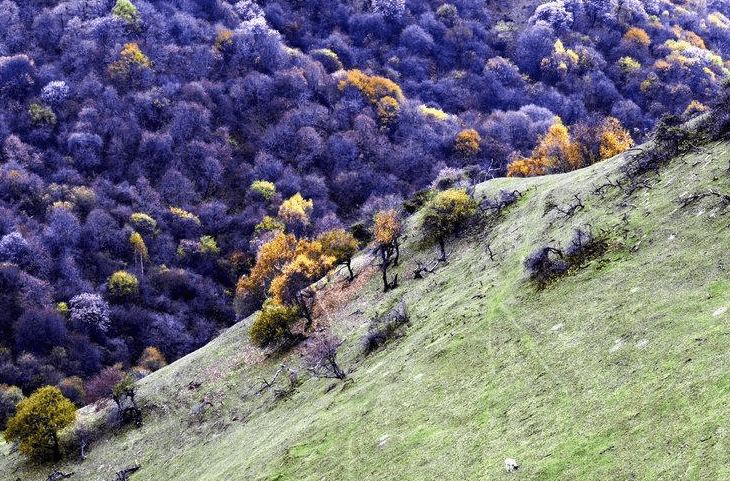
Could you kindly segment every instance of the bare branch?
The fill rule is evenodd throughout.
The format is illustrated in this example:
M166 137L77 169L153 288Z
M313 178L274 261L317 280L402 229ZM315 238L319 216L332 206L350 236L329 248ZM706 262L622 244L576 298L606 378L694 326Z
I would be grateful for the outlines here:
M136 463L135 464L135 465L123 469L117 472L116 473L116 481L126 481L129 479L129 475L134 472L140 469L140 465Z
M271 388L275 383L279 375L285 372L290 372L290 381L292 376L296 376L298 373L287 365L283 363L278 370L273 374L271 381L267 381L266 379L261 379L262 383L262 386L259 390L255 392L255 395L259 395L263 393L267 389Z
M680 198L677 200L681 205L682 208L686 207L695 202L707 197L711 197L713 196L719 198L723 206L730 204L730 196L717 192L713 190L710 190L706 192L696 192L688 196L689 197Z
M558 212L562 213L566 218L572 217L578 210L584 209L584 205L583 205L582 201L577 194L574 194L575 202L565 209L563 209L556 205L555 208Z
M326 337L315 342L308 351L308 369L316 378L329 378L343 380L347 377L348 372L342 370L336 359L337 350L342 343L339 339L335 338Z

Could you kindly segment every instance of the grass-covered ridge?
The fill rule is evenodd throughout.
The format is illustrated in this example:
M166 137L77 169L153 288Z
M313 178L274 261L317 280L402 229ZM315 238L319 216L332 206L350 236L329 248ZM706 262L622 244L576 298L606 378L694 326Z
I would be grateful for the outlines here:
M209 479L313 480L490 479L724 479L730 477L727 401L730 396L728 307L730 302L728 209L715 194L682 203L696 193L730 194L730 142L710 143L670 161L629 196L617 187L598 188L621 177L624 156L570 174L523 179L495 179L477 187L476 198L495 198L501 189L518 190L524 195L495 218L475 227L449 246L449 263L420 280L411 280L415 259L425 260L438 254L422 249L414 217L403 252L398 288L383 295L378 276L358 265L359 276L347 290L336 277L323 291L318 323L344 340L338 359L353 370L348 383L306 379L298 352L268 359L248 342L246 322L237 324L210 344L141 380L138 397L145 414L145 424L92 444L85 462L62 465L62 471L75 471L74 480L114 479L114 472L138 462L142 467L130 480ZM577 227L589 226L594 232L607 231L609 247L602 257L538 290L526 280L522 260L544 245L565 248ZM387 310L404 298L411 319L402 336L365 358L359 344L370 318ZM0 480L44 480L52 468L29 468L21 457L0 443ZM274 396L288 385L285 374L261 393L262 379L270 380L282 362L299 370L304 380L290 395ZM515 458L522 467L515 473L505 473L504 458ZM584 206L570 216L562 213L575 202L576 194Z

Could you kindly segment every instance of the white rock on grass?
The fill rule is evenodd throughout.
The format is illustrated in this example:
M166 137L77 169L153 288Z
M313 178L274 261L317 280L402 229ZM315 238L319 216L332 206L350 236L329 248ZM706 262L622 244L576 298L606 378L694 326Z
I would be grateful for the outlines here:
M505 461L505 467L507 472L511 472L516 471L519 467L519 466L515 459L510 458L506 458Z
M728 307L720 307L722 308L718 308L715 312L714 310L713 316L717 317L718 316L724 314L728 309Z
M624 343L621 339L617 339L615 342L615 343L609 350L610 353L616 352L618 350L622 347L623 347Z

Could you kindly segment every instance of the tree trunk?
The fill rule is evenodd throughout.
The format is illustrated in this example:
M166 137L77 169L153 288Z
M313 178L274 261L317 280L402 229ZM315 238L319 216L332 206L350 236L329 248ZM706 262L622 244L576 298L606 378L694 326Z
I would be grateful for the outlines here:
M351 267L351 259L348 259L346 262L346 266L348 270L349 274L349 279L350 283L354 278L354 275L352 270Z
M383 287L383 292L387 292L389 287L389 285L387 279L387 265L383 263L382 270L382 277L384 288Z
M313 320L312 317L311 310L308 305L306 296L302 293L298 293L296 297L297 303L303 316L304 316L307 321L305 326L305 330L308 330L311 326Z
M61 459L59 443L57 434L54 431L53 435L53 439L54 443L53 448L53 461L56 462L60 460Z
M438 239L439 248L440 246L441 257L439 260L443 262L446 262L445 242L443 236Z

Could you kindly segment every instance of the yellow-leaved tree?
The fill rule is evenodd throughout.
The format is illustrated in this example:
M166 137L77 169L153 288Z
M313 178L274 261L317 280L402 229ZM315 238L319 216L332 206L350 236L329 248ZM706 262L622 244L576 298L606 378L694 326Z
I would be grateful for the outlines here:
M62 395L57 387L47 386L38 389L28 398L20 402L17 406L15 415L8 421L4 439L9 442L17 442L21 453L34 459L43 461L51 459L57 461L61 458L60 454L58 432L73 423L76 418L76 409L73 403Z
M325 232L316 238L322 245L325 252L329 255L335 258L336 265L344 265L348 268L350 282L355 278L351 266L351 262L354 255L357 251L359 246L357 241L353 235L343 229L339 228Z
M310 219L313 209L313 201L304 199L299 192L283 202L280 206L278 212L278 218L285 226L288 232L292 233L298 237L303 236L310 224Z
M235 306L238 314L248 313L261 306L261 311L250 328L249 335L253 342L262 347L276 343L283 345L301 338L301 334L293 335L291 328L302 315L307 321L305 331L311 327L316 293L313 284L337 264L347 264L351 276L350 261L357 248L357 243L353 237L342 229L336 229L322 234L315 240L306 237L314 204L297 193L281 204L276 219L265 217L256 229L261 234L268 232L274 237L260 246L257 253L256 263L248 274L241 276L237 284Z
M600 160L604 160L610 158L623 152L630 148L633 144L633 140L627 131L623 128L618 120L612 117L608 117L604 123L599 139L600 143L599 148Z
M422 221L422 226L426 235L432 238L438 243L441 254L440 261L446 262L445 240L451 235L456 233L463 225L477 210L477 205L473 198L463 189L449 189L439 193L425 205Z
M468 130L463 130L456 135L454 145L455 151L462 157L466 158L474 156L481 151L480 143L482 139L477 131L473 129L466 129Z

